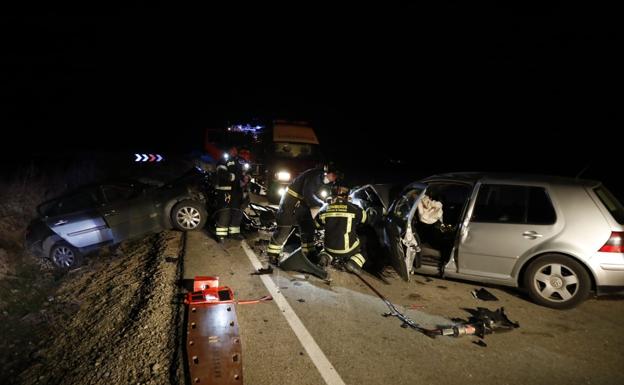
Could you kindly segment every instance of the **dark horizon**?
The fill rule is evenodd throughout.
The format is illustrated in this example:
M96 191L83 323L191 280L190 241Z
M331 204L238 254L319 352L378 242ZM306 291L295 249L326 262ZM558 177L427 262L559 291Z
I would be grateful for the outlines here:
M575 175L586 167L595 174L608 176L620 169L619 148L615 141L617 107L612 96L616 71L614 25L606 10L567 4L518 9L500 4L464 4L451 2L435 5L366 6L337 8L310 7L296 8L198 6L194 9L157 4L108 8L57 8L47 5L5 13L1 18L5 36L13 36L3 53L2 127L5 134L1 156L5 164L22 163L24 159L96 152L153 152L182 153L202 147L204 129L252 119L287 118L312 122L329 157L370 167L397 160L417 166L417 171L502 170Z

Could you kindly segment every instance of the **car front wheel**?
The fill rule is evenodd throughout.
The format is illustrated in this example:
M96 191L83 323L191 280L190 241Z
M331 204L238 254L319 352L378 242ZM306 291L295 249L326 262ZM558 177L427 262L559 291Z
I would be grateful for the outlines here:
M591 288L591 282L589 274L581 264L571 258L561 255L552 254L545 255L531 262L527 269L524 279L524 285L533 301L544 306L559 309L567 309L575 307L586 299Z
M173 226L180 231L193 231L202 229L206 221L207 217L206 211L200 203L190 200L185 200L176 204L171 211L171 218Z
M66 270L77 267L81 264L81 256L77 249L67 243L67 242L62 241L57 243L50 249L50 258L55 267L59 269Z

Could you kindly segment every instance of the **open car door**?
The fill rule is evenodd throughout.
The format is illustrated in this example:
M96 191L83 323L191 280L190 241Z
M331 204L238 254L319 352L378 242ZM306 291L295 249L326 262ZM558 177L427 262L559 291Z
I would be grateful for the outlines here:
M406 281L410 281L410 274L413 268L414 261L420 251L420 241L412 226L414 215L416 215L417 204L423 196L427 186L421 183L412 183L405 188L397 199L391 204L384 222L384 232L383 241L389 251L391 264L400 276Z
M387 210L386 204L384 202L381 198L379 193L376 187L370 184L368 184L353 190L349 194L351 202L364 209L371 207L375 208L381 214L386 214Z

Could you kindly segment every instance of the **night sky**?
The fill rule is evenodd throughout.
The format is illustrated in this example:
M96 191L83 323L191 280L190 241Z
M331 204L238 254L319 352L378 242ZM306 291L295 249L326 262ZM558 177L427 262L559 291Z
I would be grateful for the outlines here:
M249 119L287 118L312 121L330 158L396 173L413 171L414 175L457 170L505 170L574 175L589 165L587 175L616 181L622 167L621 140L616 140L616 97L620 80L616 57L622 46L615 42L615 11L591 5L543 5L512 9L503 2L438 2L434 5L361 5L339 8L334 5L229 7L191 6L169 3L118 6L109 4L59 8L33 4L0 12L3 35L1 85L2 146L4 163L35 156L90 151L137 151L184 152L201 146L203 129Z

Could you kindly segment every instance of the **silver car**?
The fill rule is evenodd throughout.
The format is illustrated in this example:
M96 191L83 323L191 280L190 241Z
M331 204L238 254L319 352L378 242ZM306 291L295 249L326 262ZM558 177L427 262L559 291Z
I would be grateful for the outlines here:
M624 207L600 182L557 177L471 173L453 173L436 175L408 185L387 209L381 233L394 267L406 281L413 272L436 273L448 277L524 288L535 302L545 306L562 309L574 307L583 301L591 291L601 294L621 291L624 286ZM419 203L425 196L442 204L441 217L434 223L424 223L419 214ZM368 194L363 189L358 194Z
M158 187L148 185L135 181L128 181L87 185L39 205L37 210L39 215L28 226L25 239L26 248L34 254L50 259L56 268L63 269L74 268L79 265L83 255L109 245L115 245L125 240L166 229L173 228L183 231L196 231L202 229L207 220L206 205L206 180L209 176L197 169L192 169L180 178Z

